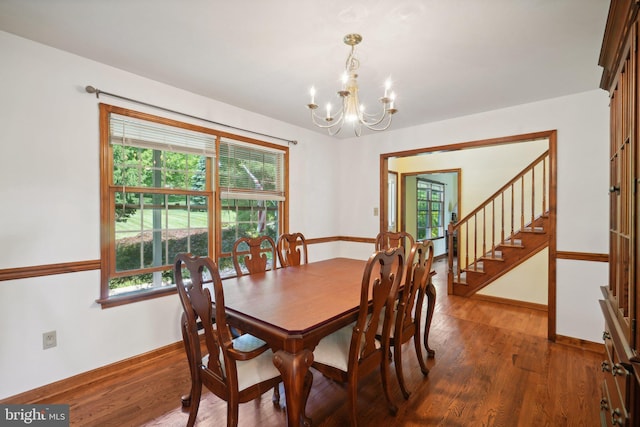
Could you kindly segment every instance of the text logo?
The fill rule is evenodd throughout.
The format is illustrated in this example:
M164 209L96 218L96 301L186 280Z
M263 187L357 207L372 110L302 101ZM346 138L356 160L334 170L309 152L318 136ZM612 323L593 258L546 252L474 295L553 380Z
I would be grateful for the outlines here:
M47 405L40 404L36 405L0 405L0 427L21 426L58 427L67 427L70 425L69 420L69 405L63 404L57 404Z

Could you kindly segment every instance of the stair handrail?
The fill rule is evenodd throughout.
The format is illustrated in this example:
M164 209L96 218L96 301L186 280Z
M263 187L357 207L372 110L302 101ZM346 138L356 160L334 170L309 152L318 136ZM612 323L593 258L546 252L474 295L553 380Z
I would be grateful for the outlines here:
M547 212L546 187L547 172L545 160L549 157L549 151L547 150L526 166L520 172L484 201L469 213L455 223L450 222L448 226L448 248L454 248L453 243L454 233L473 218L477 219L477 215L510 189L512 190L512 218L513 216L513 186L520 180L522 180L523 191L522 198L522 205L524 208L524 182L523 177L530 172L532 173L532 185L535 178L534 171L536 166L542 162L543 163L542 184L543 188L542 195L542 208L541 212ZM468 260L469 255L468 247L469 243L467 238L466 243L467 249L465 253L467 261L464 267L461 263L460 257L461 251L457 251L458 268L454 273L453 258L453 250L448 250L448 294L453 293L453 278L455 274L459 278L462 270L469 265ZM506 241L504 237L504 215L501 215L502 223L502 233L500 244ZM532 193L532 222L534 214L534 196ZM495 235L495 215L492 225L492 235ZM509 239L517 232L513 227L513 222ZM521 229L524 227L524 212L522 210ZM477 234L474 234L474 248L477 248ZM487 253L485 245L486 241L483 241L483 255ZM474 262L477 267L477 253L474 256ZM486 231L483 230L482 235L484 240ZM492 253L495 249L495 244L492 244ZM504 212L504 196L502 199ZM474 231L477 231L477 225Z

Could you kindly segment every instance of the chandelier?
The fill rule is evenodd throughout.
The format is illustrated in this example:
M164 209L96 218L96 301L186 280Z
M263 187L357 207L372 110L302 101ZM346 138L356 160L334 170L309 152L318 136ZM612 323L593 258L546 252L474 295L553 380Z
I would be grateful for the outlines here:
M360 104L358 93L357 71L360 63L355 54L355 46L362 41L362 36L358 34L347 34L343 40L346 45L351 46L351 51L345 63L345 70L342 76L342 87L337 93L342 104L336 113L332 115L332 107L330 103L326 104L326 114L317 113L318 106L315 102L316 91L313 86L310 91L311 101L307 106L311 113L312 122L318 127L326 129L331 136L336 135L342 128L345 122L353 124L354 134L360 137L363 127L375 131L381 131L387 129L391 124L393 115L398 111L394 106L396 93L390 92L391 83L388 79L385 84L384 95L378 100L382 105L378 112L372 113L365 111L364 105Z

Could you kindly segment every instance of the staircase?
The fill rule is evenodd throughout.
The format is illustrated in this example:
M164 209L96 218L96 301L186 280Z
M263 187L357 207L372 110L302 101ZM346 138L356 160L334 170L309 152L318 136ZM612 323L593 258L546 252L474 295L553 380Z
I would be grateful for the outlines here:
M549 245L550 225L548 204L548 165L549 157L548 150L526 167L500 189L458 222L449 224L448 235L450 248L453 248L453 237L457 237L457 253L448 252L448 293L463 296L470 296L496 279L519 265Z

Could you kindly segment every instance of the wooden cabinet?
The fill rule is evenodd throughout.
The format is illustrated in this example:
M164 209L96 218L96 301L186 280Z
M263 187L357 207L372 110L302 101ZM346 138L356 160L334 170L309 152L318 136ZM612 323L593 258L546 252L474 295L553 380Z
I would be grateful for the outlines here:
M600 302L604 318L603 338L605 350L601 367L602 374L601 424L612 426L640 426L640 357L638 350L640 343L637 321L640 305L640 288L637 283L638 245L640 199L638 195L638 168L640 164L640 151L638 147L638 130L640 125L638 55L637 49L639 3L635 0L612 0L607 21L599 63L604 68L600 87L610 93L610 181L609 284L602 288L603 298Z
M608 299L608 290L605 286L603 293L605 298L600 303L605 319L605 325L603 333L603 339L605 346L605 353L600 367L603 373L601 405L601 418L603 426L621 426L638 425L637 413L631 410L635 407L631 392L637 390L637 381L634 376L633 367L627 356L631 350L624 338L622 331L617 330L620 325L615 319L615 313L612 305Z

